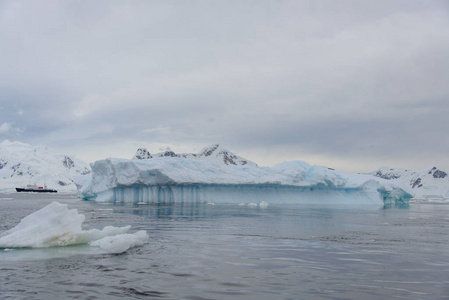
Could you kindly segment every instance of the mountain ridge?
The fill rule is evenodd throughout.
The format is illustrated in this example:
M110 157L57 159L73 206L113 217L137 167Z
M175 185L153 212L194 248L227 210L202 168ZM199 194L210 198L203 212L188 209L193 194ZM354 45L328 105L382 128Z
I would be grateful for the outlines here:
M147 159L165 157L175 157L182 158L199 160L212 161L219 164L232 165L257 165L257 164L249 160L239 156L228 150L224 148L219 144L214 144L204 148L198 153L183 153L177 154L170 150L165 151L152 155L150 153L146 148L138 148L135 155L134 154L133 159Z

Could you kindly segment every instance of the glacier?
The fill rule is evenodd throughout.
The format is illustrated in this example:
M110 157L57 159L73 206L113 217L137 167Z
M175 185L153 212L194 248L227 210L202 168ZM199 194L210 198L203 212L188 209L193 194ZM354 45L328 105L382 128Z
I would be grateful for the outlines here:
M260 167L256 165L222 165L214 162L176 157L161 157L148 159L134 159L108 158L91 163L91 173L80 177L75 181L81 198L101 202L109 202L139 204L163 203L167 204L188 202L201 203L269 203L309 204L388 205L408 204L413 195L408 187L369 175L348 173L319 166L314 166L302 161L285 162L272 167Z

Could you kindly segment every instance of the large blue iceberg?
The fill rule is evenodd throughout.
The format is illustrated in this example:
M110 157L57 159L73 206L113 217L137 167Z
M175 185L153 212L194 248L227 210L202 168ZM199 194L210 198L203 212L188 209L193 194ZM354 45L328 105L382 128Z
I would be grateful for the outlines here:
M311 165L301 161L295 161L282 163L270 168L253 165L224 165L213 162L175 157L163 157L148 159L136 160L109 158L91 163L92 173L81 177L77 181L78 192L83 199L99 201L137 204L198 202L203 203L262 203L317 204L386 205L407 204L412 195L407 188L373 176L349 173Z

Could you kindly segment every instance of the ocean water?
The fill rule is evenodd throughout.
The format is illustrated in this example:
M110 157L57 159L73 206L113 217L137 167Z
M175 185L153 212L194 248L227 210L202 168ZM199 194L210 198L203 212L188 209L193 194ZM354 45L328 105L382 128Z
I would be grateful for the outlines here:
M96 248L87 245L39 249L0 249L0 299L277 299L449 299L449 205L442 203L412 203L407 208L354 208L341 206L329 207L306 205L269 205L266 209L230 204L122 205L104 204L82 201L75 196L27 194L0 194L0 233L13 227L24 217L54 201L67 204L86 216L85 229L132 225L132 231L146 230L150 238L149 243L117 255L98 253Z

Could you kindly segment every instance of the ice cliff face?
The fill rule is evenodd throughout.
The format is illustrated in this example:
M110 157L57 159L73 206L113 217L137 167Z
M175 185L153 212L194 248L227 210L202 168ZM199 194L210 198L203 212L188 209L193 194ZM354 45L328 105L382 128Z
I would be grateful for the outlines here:
M236 155L230 151L222 147L218 144L217 144L206 147L196 154L190 153L177 154L172 151L166 151L152 155L150 153L146 148L139 148L133 158L134 159L145 159L167 157L174 157L206 161L214 162L218 164L231 165L256 165L255 163L242 157Z
M45 184L50 188L58 190L58 192L75 193L77 188L73 182L74 177L90 173L90 168L88 164L63 154L59 154L43 146L33 146L19 142L11 142L6 140L0 143L0 192L14 192L16 187L22 187L28 184L35 184L42 186Z
M441 170L434 166L420 171L415 171L404 169L397 169L382 167L371 172L367 173L368 174L395 182L400 182L410 187L414 193L416 198L449 198L449 177L446 171Z
M141 160L111 159L99 160L92 164L92 172L77 183L81 197L98 201L106 201L140 203L205 202L224 202L228 203L259 202L337 204L373 204L377 205L407 203L412 196L407 190L386 180L367 175L363 175L341 172L296 161L280 164L272 168L259 167L255 165L225 165L203 160L173 157L161 157Z

